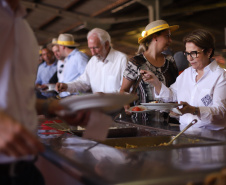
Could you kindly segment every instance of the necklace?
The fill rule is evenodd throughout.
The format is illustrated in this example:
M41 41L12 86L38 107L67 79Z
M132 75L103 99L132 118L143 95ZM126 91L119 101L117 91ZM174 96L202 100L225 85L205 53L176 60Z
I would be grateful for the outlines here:
M147 62L146 63L149 69L151 69L151 67L153 67L157 70L156 71L159 69L161 69L161 73L163 74L168 70L169 66L169 62L166 58L164 63L163 66L159 67L157 67L151 64L143 54L143 56ZM165 65L167 65L165 69L163 72L162 69L163 67L164 69Z

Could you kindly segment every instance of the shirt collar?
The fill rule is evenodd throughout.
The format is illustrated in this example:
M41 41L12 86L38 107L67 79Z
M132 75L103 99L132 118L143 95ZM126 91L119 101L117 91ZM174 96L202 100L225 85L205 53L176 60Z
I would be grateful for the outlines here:
M76 48L64 59L69 60L70 58L70 57L74 55L74 53L78 50Z
M56 59L53 64L50 65L52 66L56 66L57 65L57 61ZM45 60L44 67L50 66L49 65L48 66Z
M114 56L113 52L114 54L114 49L111 47L109 52L105 60L104 59L104 63L110 62L114 62Z
M212 59L209 65L208 65L204 68L204 72L210 71L209 70L213 72L214 70L215 72L215 68L216 69L218 65L216 61L217 60ZM197 73L195 69L192 68L192 71L195 75Z
M212 59L214 60L211 60L211 63L206 67L210 67L208 68L212 71L215 71L218 66L218 65L216 61L217 60Z

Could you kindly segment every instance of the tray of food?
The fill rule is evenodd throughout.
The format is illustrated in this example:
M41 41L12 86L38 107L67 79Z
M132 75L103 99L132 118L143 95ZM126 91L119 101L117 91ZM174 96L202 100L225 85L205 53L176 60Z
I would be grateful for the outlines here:
M122 124L116 123L115 123L109 128L108 137L109 138L126 137L132 137L137 136L137 131L138 133L137 127L133 126L126 126ZM77 126L70 127L67 123L63 122L59 123L60 122L55 122L53 123L47 123L46 125L53 128L58 130L61 131L67 132L78 136L82 136L85 130L85 127Z

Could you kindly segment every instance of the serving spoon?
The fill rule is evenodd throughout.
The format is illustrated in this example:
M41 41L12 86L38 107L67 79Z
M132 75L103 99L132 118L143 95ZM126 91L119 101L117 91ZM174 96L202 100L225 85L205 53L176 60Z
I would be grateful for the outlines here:
M188 125L180 132L170 141L169 142L164 144L164 146L167 146L172 144L175 139L176 139L189 128L196 123L197 123L197 119L193 119L195 120L192 120L190 124Z

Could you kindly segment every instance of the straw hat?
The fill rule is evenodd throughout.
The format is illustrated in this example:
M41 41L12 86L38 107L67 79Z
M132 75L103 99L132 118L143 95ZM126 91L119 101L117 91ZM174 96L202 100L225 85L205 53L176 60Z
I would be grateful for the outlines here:
M74 41L74 39L73 35L69 34L60 34L57 41L57 44L60 45L66 46L73 47L79 46L79 44Z
M162 20L156 20L158 21L154 21L150 23L146 26L144 31L143 31L141 35L142 35L142 36L138 38L138 42L139 44L144 42L148 36L150 36L152 34L162 30L168 29L172 32L178 29L179 27L179 25L177 25L169 26L169 25L166 21Z
M57 44L57 38L53 38L51 43L47 44L47 48L51 50L53 46Z

